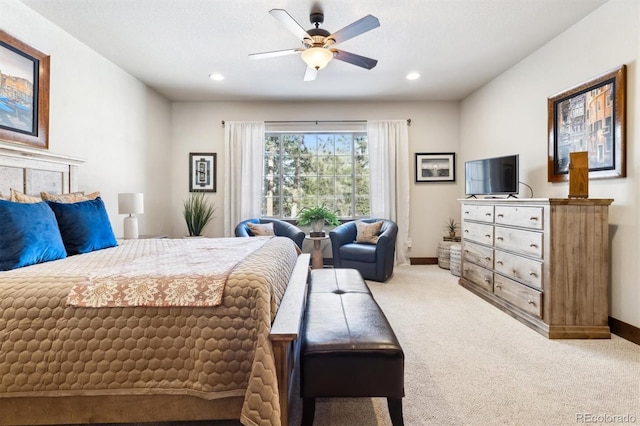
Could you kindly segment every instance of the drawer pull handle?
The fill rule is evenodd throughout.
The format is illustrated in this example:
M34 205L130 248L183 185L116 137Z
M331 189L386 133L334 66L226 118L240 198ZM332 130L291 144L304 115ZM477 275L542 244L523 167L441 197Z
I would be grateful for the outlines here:
M469 233L469 230L467 229L464 230L465 233Z
M531 243L529 246L533 248L538 248L538 245L534 243Z
M483 280L487 283L490 283L492 281L490 279L486 278Z
M538 217L530 217L530 220L535 221L539 220Z
M496 237L497 240L502 241L505 239L502 237Z
M502 287L503 286L499 285L494 286L497 288L495 289L502 289Z
M489 212L485 213L485 216L491 216L491 214L492 213Z
M526 302L529 304L534 306L536 305L534 301L530 299Z
M464 251L465 253L469 253L469 250L465 249Z
M465 211L465 212L463 213L467 215L471 213L469 211Z
M500 213L501 214L496 215L501 218L505 216L504 215Z
M503 262L499 260L495 262L498 263L496 264L503 265ZM488 257L487 259L489 259Z
M536 273L532 271L533 272L529 272L529 275L535 277L537 277L537 274Z
M491 234L485 234L485 237L490 238L491 236Z
M487 256L486 255L485 260L490 261L491 259L491 257Z

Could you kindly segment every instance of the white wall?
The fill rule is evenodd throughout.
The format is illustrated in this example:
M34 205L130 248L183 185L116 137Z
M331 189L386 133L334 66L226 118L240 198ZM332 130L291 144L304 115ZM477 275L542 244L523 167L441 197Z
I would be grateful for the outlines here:
M117 193L122 192L145 192L145 213L139 217L141 233L158 233L169 228L166 212L170 203L164 192L171 182L169 162L170 156L170 105L168 101L134 78L16 0L0 0L0 28L22 41L51 56L50 81L50 123L49 152L79 157L87 161L79 168L79 188L86 191L100 190L117 236L122 236L123 218L117 211Z
M180 203L188 196L188 152L216 152L218 165L217 180L218 192L209 196L217 205L215 222L207 228L205 234L209 236L223 236L224 130L220 121L287 120L337 120L412 119L409 129L411 164L411 180L414 181L414 152L458 152L459 107L457 102L405 102L293 103L223 102L204 103L172 103L172 152L174 177L172 191L174 203L172 235L178 236L186 234L186 226L181 216ZM437 257L437 243L444 234L444 223L449 216L460 217L459 208L456 200L462 193L462 172L458 167L456 183L424 183L411 185L411 202L410 235L413 241L413 246L410 252L410 257Z
M623 179L590 180L588 195L592 198L615 198L610 210L611 236L611 316L640 328L640 283L638 277L640 226L640 195L637 172L640 162L638 115L640 110L637 106L640 97L638 59L640 55L640 3L636 0L612 0L462 102L460 136L462 161L489 156L520 153L520 179L533 187L535 197L568 197L568 183L547 183L547 98L619 66L627 64L627 177ZM528 190L522 188L523 196L528 196Z

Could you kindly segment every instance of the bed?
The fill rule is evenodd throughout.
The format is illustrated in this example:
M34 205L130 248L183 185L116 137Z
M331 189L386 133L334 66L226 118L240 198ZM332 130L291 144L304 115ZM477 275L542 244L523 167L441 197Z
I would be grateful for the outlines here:
M287 425L292 383L297 364L297 340L304 308L309 255L299 254L293 242L286 237L253 239L162 239L118 240L117 246L16 269L0 272L0 424L127 423L153 421L239 419L245 425ZM163 301L140 305L115 298L103 306L77 297L87 287L135 273L137 281L150 275L145 266L172 258L219 258L215 253L233 252L237 246L249 244L238 240L252 240L252 247L237 248L245 253L224 273L217 306L201 303L184 306ZM76 172L81 160L0 146L0 192L6 192L8 186L33 194L43 191L65 193L77 191Z

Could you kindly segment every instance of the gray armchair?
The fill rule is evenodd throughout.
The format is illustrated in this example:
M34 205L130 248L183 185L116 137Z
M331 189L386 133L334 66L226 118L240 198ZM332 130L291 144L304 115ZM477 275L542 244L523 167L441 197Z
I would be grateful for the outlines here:
M292 239L298 246L301 250L305 236L305 233L297 227L285 221L277 219L261 218L253 218L242 221L235 227L235 237L249 237L254 236L248 226L248 223L258 224L273 223L274 233L277 236L283 236Z
M353 268L358 270L365 279L383 282L387 280L393 273L395 253L395 247L398 229L396 223L390 220L382 219L362 219L361 222L372 223L381 220L383 222L378 240L376 244L355 243L357 233L356 226L356 221L347 222L333 229L329 234L332 246L334 268Z

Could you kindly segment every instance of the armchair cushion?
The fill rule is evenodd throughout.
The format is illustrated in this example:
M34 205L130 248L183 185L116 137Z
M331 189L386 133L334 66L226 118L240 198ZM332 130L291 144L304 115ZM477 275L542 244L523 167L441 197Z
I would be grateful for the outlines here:
M353 260L357 261L374 263L376 260L376 246L370 243L364 244L353 243L351 244L346 244L340 247L339 253L341 260Z
M372 244L376 244L378 240L383 221L378 221L370 224L362 221L356 221L356 242L359 243Z
M247 225L254 236L275 236L273 225L273 223L257 224L252 223L248 223Z

